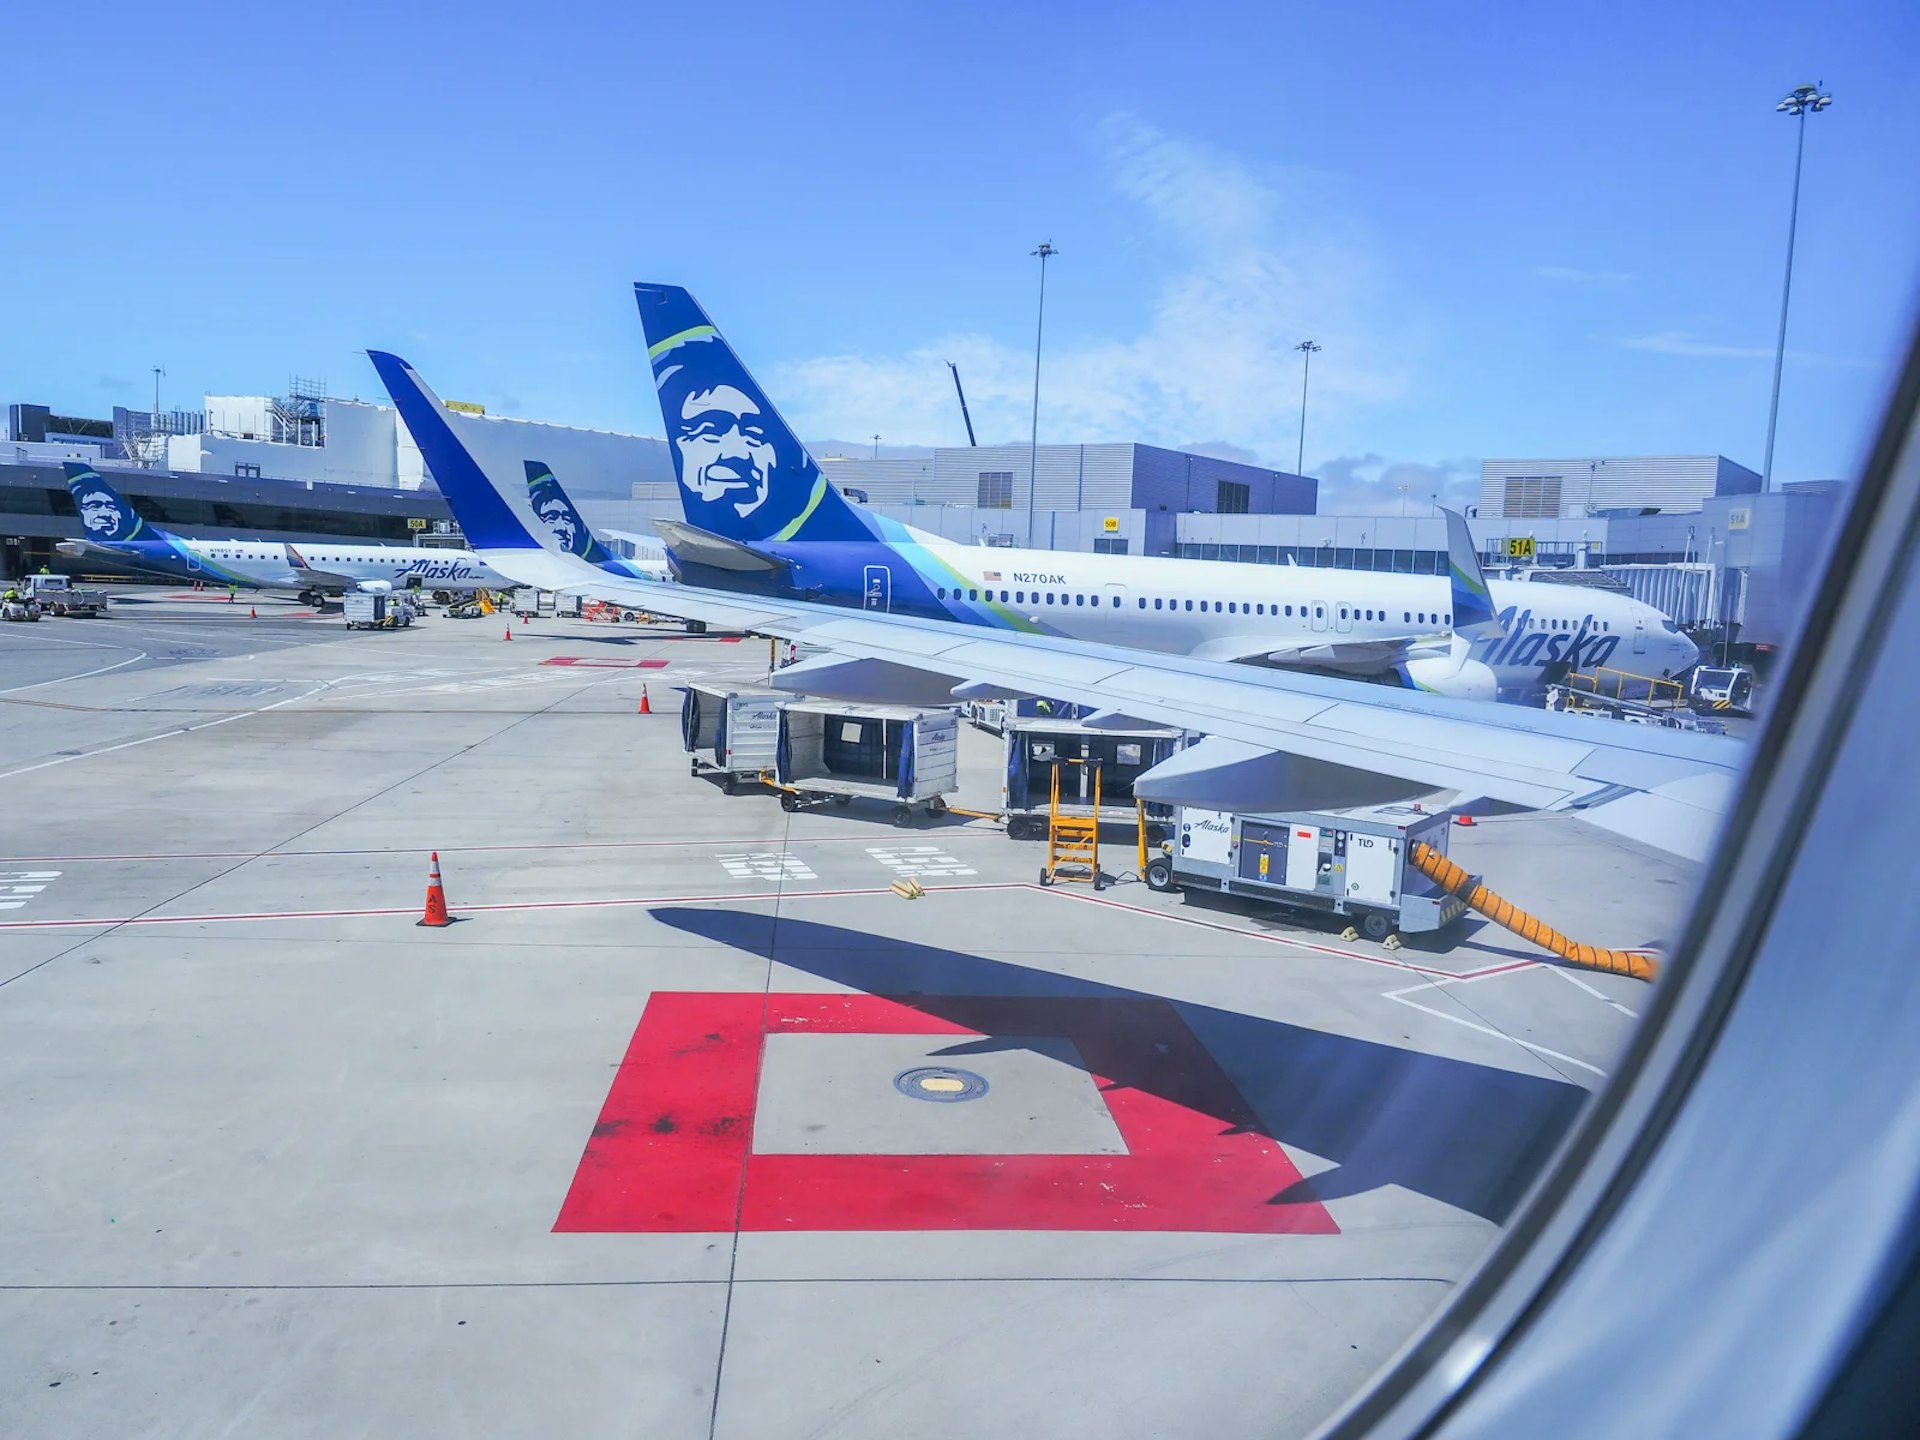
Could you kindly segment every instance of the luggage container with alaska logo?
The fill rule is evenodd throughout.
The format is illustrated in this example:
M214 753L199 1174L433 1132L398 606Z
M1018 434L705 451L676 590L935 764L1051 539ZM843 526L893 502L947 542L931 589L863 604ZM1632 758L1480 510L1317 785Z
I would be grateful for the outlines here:
M738 689L709 684L691 684L685 687L681 711L681 732L693 776L719 775L725 794L735 794L742 779L751 782L771 778L775 769L779 738L781 705L790 697L763 689Z
M1186 807L1179 809L1171 840L1149 861L1145 880L1154 890L1206 890L1264 900L1286 906L1349 917L1356 932L1395 945L1394 935L1439 931L1466 913L1465 901L1445 893L1410 862L1411 846L1418 840L1445 856L1451 831L1449 811L1426 811L1408 803L1318 811L1236 814Z
M907 827L920 814L939 815L947 811L947 797L957 789L958 714L952 707L931 708L789 699L781 706L775 776L784 809L791 811L828 801L845 807L857 798L890 802L894 824Z

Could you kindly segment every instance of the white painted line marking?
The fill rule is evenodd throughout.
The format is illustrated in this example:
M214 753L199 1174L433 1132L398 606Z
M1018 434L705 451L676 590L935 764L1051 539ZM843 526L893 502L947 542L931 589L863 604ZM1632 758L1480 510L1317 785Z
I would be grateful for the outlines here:
M779 880L788 879L811 880L819 877L800 857L782 851L752 852L719 855L714 857L731 876L740 879Z
M0 695L10 695L99 675L148 658L148 652L140 651L132 656L116 663L76 674L8 688L0 691ZM102 646L98 648L126 648L120 647ZM77 644L86 642L65 642Z
M0 910L23 908L30 898L47 889L47 883L59 878L61 871L0 871Z
M117 752L172 737L222 725L263 713L306 699L328 688L330 681L300 695L292 696L273 704L231 714L212 720L168 730L158 734L57 758L6 772L0 772L0 779L7 779L84 759Z
M937 846L920 845L912 846L868 847L867 852L883 865L901 876L947 877L976 875L977 870L964 864Z
M1543 1056L1570 1064L1602 1078L1606 1076L1605 1071L1582 1060L1517 1037L1503 1031L1441 1011L1406 998L1407 991L1386 992L1382 997L1442 1020L1459 1025L1482 1034L1507 1041Z
M1569 971L1558 967L1545 967L1571 984L1630 1018L1638 1019L1638 1012L1613 1000Z
M1414 974L1452 980L1476 978L1529 968L1538 963L1530 960L1510 961L1464 973L1417 965L1382 954L1345 949L1292 936L1266 933L1080 893L1071 889L1031 887L1041 893L1060 899L1117 909L1175 924L1194 927L1264 943L1278 945Z

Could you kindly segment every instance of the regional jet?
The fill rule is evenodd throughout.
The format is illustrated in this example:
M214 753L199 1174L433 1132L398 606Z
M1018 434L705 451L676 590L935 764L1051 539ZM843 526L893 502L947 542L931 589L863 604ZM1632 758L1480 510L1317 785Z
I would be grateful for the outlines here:
M91 466L66 461L66 479L86 534L81 540L58 542L59 552L74 558L91 552L108 555L128 567L176 579L249 589L296 591L304 603L318 603L324 595L351 591L384 593L402 589L452 593L508 587L512 582L471 552L422 547L362 545L328 541L305 544L234 539L189 539L150 524Z

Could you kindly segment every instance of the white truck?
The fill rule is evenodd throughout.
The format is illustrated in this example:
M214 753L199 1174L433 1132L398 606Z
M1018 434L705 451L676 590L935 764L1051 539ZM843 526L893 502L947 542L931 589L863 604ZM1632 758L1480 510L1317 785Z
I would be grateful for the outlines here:
M1691 703L1694 710L1726 712L1742 716L1750 715L1756 673L1746 665L1711 666L1703 665L1694 670L1691 688Z
M22 595L38 602L42 612L60 616L99 616L108 612L108 595L103 589L74 586L68 576L43 573L25 577L14 586Z

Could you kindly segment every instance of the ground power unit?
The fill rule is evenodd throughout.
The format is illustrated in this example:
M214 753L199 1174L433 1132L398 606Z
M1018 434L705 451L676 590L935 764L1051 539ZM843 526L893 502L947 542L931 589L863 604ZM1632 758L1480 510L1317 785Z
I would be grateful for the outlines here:
M1183 807L1176 817L1172 841L1149 862L1146 879L1153 890L1205 890L1252 898L1294 908L1345 916L1370 939L1438 931L1465 914L1465 901L1445 893L1410 862L1411 847L1417 840L1445 855L1451 830L1449 812L1424 811L1406 803L1332 810L1239 814Z

